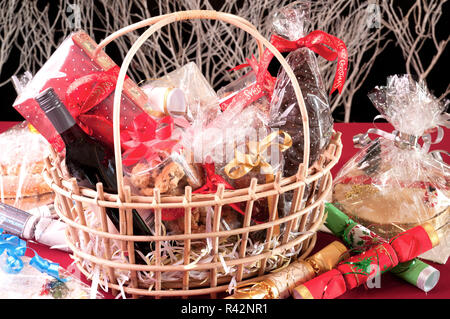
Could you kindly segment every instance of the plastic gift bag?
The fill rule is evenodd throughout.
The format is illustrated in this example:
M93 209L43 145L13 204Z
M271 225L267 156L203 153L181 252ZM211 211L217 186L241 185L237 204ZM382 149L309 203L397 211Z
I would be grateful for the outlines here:
M0 134L0 148L2 151L0 155L0 188L1 202L8 204L20 209L27 210L53 203L55 195L44 179L42 175L44 167L44 158L48 156L49 146L48 142L27 122L25 121Z
M142 90L148 95L149 101L145 108L148 113L160 117L167 115L174 117L175 121L181 117L191 122L195 119L201 117L205 125L211 122L220 112L219 105L219 101L216 93L194 62L190 62L182 67L171 72L160 78L149 81L142 86Z
M388 240L401 232L425 222L430 222L438 232L441 244L422 256L435 262L445 263L450 253L449 240L450 171L449 166L435 157L429 150L430 144L438 142L443 136L442 125L448 126L448 114L444 113L446 106L431 95L423 82L415 82L409 75L395 76L388 77L386 86L377 88L368 96L383 117L394 126L395 130L391 133L371 128L367 133L355 136L354 140L361 149L355 156L346 163L337 175L334 183L332 200L335 205L351 218ZM371 140L368 133L378 135L377 139ZM436 140L432 141L433 131L437 131Z
M217 183L206 189L202 187L201 191L205 193L210 192L214 193L217 189L217 184L224 184L227 189L236 189L249 187L254 177L259 184L272 183L279 172L282 176L283 160L283 152L291 146L291 138L283 132L272 130L267 126L267 119L263 111L261 111L257 104L245 105L245 102L236 100L206 128L197 127L194 122L192 127L186 131L180 143L185 151L190 154L196 163L201 163L205 169L205 181L213 180ZM265 199L255 201L251 219L255 222L265 222L269 221L273 201ZM244 206L237 203L230 206L236 214L243 214ZM279 197L278 206L282 204L282 196ZM277 213L277 207L274 208L275 214Z
M103 298L102 294L96 291L91 291L91 287L85 284L80 280L71 275L68 271L61 267L57 264L41 257L33 250L27 247L26 242L13 235L5 234L0 229L0 299L7 299L99 299ZM32 257L24 256L27 249L31 250L35 255Z
M310 166L328 145L332 134L333 120L329 105L328 95L319 70L315 54L310 48L302 47L291 52L287 55L286 60L293 70L301 89L309 119L310 145ZM292 137L293 146L285 152L284 176L291 176L297 173L299 163L303 162L303 152L304 144L302 115L291 82L282 67L278 73L272 98L270 110L270 116L271 120L270 127L285 131ZM287 6L277 11L274 16L273 23L274 34L291 41L297 40L305 36L309 23L309 5L305 3L296 4ZM281 47L276 45L279 50Z

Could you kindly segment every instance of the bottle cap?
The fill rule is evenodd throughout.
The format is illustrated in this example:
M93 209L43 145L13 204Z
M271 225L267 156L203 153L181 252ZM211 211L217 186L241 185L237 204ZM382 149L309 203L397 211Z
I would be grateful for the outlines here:
M147 112L151 115L153 115L157 117L161 117L165 115L182 115L186 114L186 102L184 93L181 89L177 88L169 87L149 87L144 90L148 97L149 104L148 102Z
M60 101L59 97L56 94L53 88L49 87L40 93L35 97L36 100L39 104L42 110L46 113L53 110L55 108L59 105Z

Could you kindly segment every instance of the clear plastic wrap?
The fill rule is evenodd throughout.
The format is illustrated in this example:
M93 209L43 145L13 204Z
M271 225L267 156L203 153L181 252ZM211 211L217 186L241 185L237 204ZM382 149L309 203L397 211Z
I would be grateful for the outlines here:
M25 121L9 129L0 135L0 148L2 151L0 155L0 188L1 202L8 204L20 209L26 210L53 203L54 199L54 194L43 178L42 174L44 167L44 158L48 155L49 149L49 143L27 122Z
M146 106L146 110L152 112L161 112L164 114L173 116L174 118L183 117L191 122L196 118L202 117L206 126L210 122L220 113L218 96L198 67L194 62L190 62L182 67L171 72L160 78L148 82L142 85L142 89L150 98L149 102ZM170 89L179 89L178 94L184 93L184 97L174 98L173 105L168 104L169 100ZM152 97L155 95L160 95L154 99ZM180 107L184 102L186 107Z
M272 87L266 89L257 82L257 78L255 72L252 70L246 74L218 90L218 95L220 99L220 108L224 110L233 105L239 100L245 99L248 105L252 104L259 108L260 111L267 117L269 116L270 102L269 95L270 97Z
M93 290L79 279L71 275L68 271L57 264L41 257L32 249L28 248L26 242L15 236L6 234L0 229L0 299L99 299L104 298L102 294ZM35 256L32 257L24 256L27 250L31 250Z
M334 182L332 202L351 218L383 237L388 239L403 231L428 221L437 229L441 241L439 245L422 257L444 264L450 254L449 241L450 170L448 165L437 159L428 151L432 141L431 137L434 130L438 130L437 139L443 137L440 126L446 125L445 104L439 102L431 95L423 82L416 82L409 75L388 77L386 86L377 88L368 96L383 117L394 126L395 132L389 133L374 128L368 131L380 136L371 141L368 134L360 134L354 139L362 149L348 161L338 173Z
M309 119L310 145L310 164L317 160L322 151L328 146L332 134L333 120L329 105L328 95L323 83L314 52L308 48L300 48L287 54L286 60L293 70L301 89ZM299 163L303 160L304 145L302 117L292 84L283 68L277 74L277 79L272 97L270 109L270 127L285 131L292 137L293 146L285 152L284 176L291 176L297 173ZM274 34L293 41L305 36L309 21L309 5L305 3L298 3L284 7L277 11L273 20Z

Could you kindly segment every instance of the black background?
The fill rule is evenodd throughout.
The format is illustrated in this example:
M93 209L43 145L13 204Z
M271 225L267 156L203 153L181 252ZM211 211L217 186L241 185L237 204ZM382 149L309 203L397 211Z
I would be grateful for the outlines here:
M372 105L367 97L367 93L377 85L384 85L387 76L395 74L401 74L406 72L404 60L400 48L395 45L395 40L391 34L392 42L381 54L377 59L368 77L362 87L354 96L350 122L370 122L379 113ZM447 74L449 70L448 64L449 52L448 46L435 67L428 77L427 82L429 89L434 92L436 96L440 96L445 90L448 84ZM1 121L18 121L23 119L21 115L11 106L16 98L16 93L11 82L1 87L0 86L1 108ZM0 75L0 82L2 82L10 77L17 67L19 53L13 50ZM443 8L444 13L437 28L439 39L445 39L448 35L448 22L449 16L447 12L450 6L447 2ZM335 120L340 121L343 117L343 108L337 108L334 114ZM400 7L410 7L412 0L396 1ZM57 5L50 2L50 15L55 13L59 9ZM432 58L434 51L432 47L425 47L428 58ZM108 54L120 65L120 58L113 52L108 51ZM221 2L216 0L210 2L217 7ZM106 35L99 35L95 34L95 39L102 39ZM47 1L38 1L39 4L46 5ZM152 8L151 4L156 2L149 0L149 8ZM26 71L22 70L19 73Z

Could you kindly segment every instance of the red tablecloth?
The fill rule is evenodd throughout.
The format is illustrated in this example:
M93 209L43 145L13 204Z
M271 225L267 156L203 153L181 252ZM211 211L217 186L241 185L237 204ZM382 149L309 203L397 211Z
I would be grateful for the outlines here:
M382 274L380 288L375 288L369 289L363 286L357 288L346 293L340 299L450 299L450 263L448 262L444 265L434 263L426 261L431 265L438 269L441 273L439 282L434 289L427 293L388 273ZM334 176L342 165L352 157L357 150L352 145L352 139L355 134L366 132L370 127L374 127L372 123L335 123L335 130L342 133L343 152L339 162L332 170ZM33 243L29 243L30 247L36 250L39 255L52 261L58 263L63 267L76 272L76 267L71 265L73 261L68 253L57 250L52 250L43 245ZM318 238L314 251L319 250L337 238L332 235L320 232ZM433 145L432 149L439 149L450 150L450 130L446 129L445 134L446 138L439 144ZM5 130L18 122L0 122L0 132ZM377 127L389 131L393 130L391 125L386 123L377 123ZM88 282L82 274L81 276L82 281ZM106 298L113 298L112 295L106 294Z

